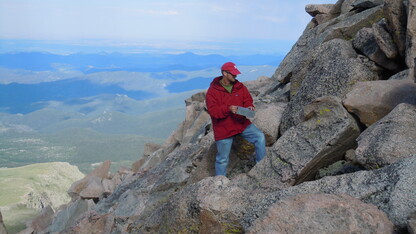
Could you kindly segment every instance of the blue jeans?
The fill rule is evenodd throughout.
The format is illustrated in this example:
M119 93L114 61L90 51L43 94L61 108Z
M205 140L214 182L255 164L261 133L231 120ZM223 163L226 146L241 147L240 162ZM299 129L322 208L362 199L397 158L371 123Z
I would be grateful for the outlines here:
M266 153L265 141L265 137L263 132L257 128L254 124L250 124L240 135L246 140L254 144L255 148L256 158L256 163L263 159ZM215 168L215 175L226 175L227 166L229 162L229 156L234 136L228 138L216 141L217 150Z

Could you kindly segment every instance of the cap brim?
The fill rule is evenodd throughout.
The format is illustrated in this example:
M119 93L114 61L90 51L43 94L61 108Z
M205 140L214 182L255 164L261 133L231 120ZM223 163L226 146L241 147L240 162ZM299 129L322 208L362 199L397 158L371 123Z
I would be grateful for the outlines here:
M242 73L237 69L232 70L228 71L233 75L238 75Z

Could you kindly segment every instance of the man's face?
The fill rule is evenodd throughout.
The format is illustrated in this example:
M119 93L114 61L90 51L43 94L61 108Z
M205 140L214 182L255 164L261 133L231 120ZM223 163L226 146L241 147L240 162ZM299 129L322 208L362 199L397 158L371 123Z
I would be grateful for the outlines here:
M234 75L227 71L224 72L224 76L230 83L234 83L236 80L237 75Z

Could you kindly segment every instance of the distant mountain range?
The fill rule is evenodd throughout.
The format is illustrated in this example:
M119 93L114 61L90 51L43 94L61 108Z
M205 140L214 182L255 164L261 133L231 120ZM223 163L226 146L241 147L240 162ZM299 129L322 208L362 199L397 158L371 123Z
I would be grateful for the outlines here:
M159 72L175 70L192 71L205 69L211 67L218 67L222 64L228 61L232 61L241 66L266 65L277 66L283 58L283 56L273 55L251 55L233 56L211 55L200 55L192 53L172 54L132 54L112 53L90 54L81 54L81 53L66 55L60 55L37 52L22 52L18 53L10 53L0 54L0 67L4 67L12 69L21 69L37 71L43 71L54 70L56 64L65 64L71 66L74 70L78 70L87 73L91 73L107 71L155 72Z
M75 99L83 98L105 94L115 94L124 95L137 100L146 100L158 97L166 96L172 93L180 93L200 89L206 89L213 78L219 74L219 68L222 63L229 61L235 61L243 73L239 78L241 81L252 80L262 75L271 75L283 57L268 55L235 56L207 55L199 55L191 53L177 54L122 54L118 53L104 54L82 54L60 55L36 52L0 54L0 112L15 113L29 113L47 107L49 101L71 102Z

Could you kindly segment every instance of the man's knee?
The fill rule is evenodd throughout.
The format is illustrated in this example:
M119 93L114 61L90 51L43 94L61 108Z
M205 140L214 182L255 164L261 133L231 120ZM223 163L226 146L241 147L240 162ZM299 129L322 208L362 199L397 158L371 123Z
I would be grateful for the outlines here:
M221 157L217 156L216 159L216 163L219 164L223 165L228 164L228 160L229 161L227 157Z
M256 131L255 137L256 136L255 142L257 142L261 144L265 144L265 136L263 132L259 130L260 131Z

